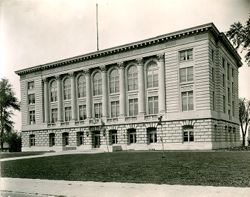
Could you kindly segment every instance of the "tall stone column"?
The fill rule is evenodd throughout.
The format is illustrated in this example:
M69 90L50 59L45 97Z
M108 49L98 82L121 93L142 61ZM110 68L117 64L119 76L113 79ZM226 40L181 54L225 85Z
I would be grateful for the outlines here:
M138 105L139 115L143 116L144 114L145 116L145 90L144 73L143 64L143 60L144 59L140 58L138 59L137 60L138 77L138 97L139 107Z
M47 123L49 122L49 101L48 97L49 99L48 94L48 83L47 78L45 78L43 79L44 85L44 122Z
M56 76L57 84L57 92L58 108L58 122L62 122L63 119L61 118L63 117L62 114L63 110L62 109L62 90L61 83L61 79L59 75Z
M118 62L119 70L119 85L120 97L119 101L120 100L119 106L120 116L121 118L126 116L125 103L126 103L125 96L125 79L124 64L125 63L121 62L119 64Z
M71 103L72 117L72 121L75 121L76 119L76 97L75 82L75 77L73 72L71 72L70 74L69 72L71 84Z
M92 116L92 112L91 108L92 110L91 95L91 84L90 73L89 69L82 71L85 73L86 85L86 111L87 117L89 120Z
M104 118L107 118L108 116L108 105L107 101L108 103L107 92L108 94L107 89L107 74L106 67L104 66L101 67L102 75L102 113Z
M159 113L161 114L165 114L166 110L166 104L165 100L166 96L165 81L165 71L164 56L164 52L163 54L159 54L157 55L158 63L158 67L159 71L158 78L159 89L158 93L159 103Z

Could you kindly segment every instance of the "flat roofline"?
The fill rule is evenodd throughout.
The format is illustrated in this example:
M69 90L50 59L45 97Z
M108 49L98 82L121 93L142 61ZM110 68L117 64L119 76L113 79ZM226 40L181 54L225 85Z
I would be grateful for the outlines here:
M223 42L230 50L238 62L239 64L239 68L242 64L241 61L241 57L239 56L237 52L229 41L225 36L224 33L220 33L216 27L213 23L209 23L201 25L169 33L146 39L130 43L109 48L84 54L51 62L19 70L15 71L16 74L20 75L34 72L45 69L50 68L60 67L61 66L79 62L92 59L106 56L123 52L140 48L160 43L169 41L170 40L177 39L182 37L205 31L212 30L216 37L221 37Z

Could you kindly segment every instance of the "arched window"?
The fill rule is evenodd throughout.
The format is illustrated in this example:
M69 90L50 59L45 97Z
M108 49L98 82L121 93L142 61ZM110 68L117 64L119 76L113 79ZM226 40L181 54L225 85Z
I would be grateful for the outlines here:
M52 81L50 87L50 101L53 102L57 101L57 86L56 81Z
M127 76L128 84L128 91L133 90L137 90L138 88L138 72L136 66L131 66L128 70L128 78Z
M63 85L64 93L64 100L72 99L71 98L71 88L70 79L68 78L67 77L64 81Z
M99 72L95 73L95 74L93 78L93 87L94 91L93 93L94 97L96 95L101 95L102 93L102 80L100 72Z
M82 97L86 97L86 81L85 76L81 75L78 79L77 83L78 87L78 98Z
M156 63L152 61L152 62L149 63L147 67L147 87L150 88L154 87L158 87L158 68Z
M109 81L110 85L110 93L114 93L119 92L119 74L117 69L113 69L110 73Z

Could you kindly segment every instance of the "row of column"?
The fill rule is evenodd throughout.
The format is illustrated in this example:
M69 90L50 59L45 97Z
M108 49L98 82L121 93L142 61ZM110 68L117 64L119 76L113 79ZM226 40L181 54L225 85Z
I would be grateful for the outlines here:
M164 54L157 55L158 63L158 70L159 68L158 77L159 84L158 97L159 113L164 115L165 111L165 94L166 96L165 87L165 73ZM145 115L146 112L145 107L145 82L144 77L143 58L137 59L138 79L138 109L139 115ZM126 113L125 82L125 71L123 62L118 62L119 72L119 87L120 91L119 98L119 109L121 117L125 117ZM108 117L108 97L107 78L107 74L106 67L102 65L101 69L102 83L102 109L103 117L106 118ZM86 110L87 118L92 118L92 102L91 80L90 73L89 69L84 71L86 79ZM69 73L70 77L71 85L71 102L72 116L72 120L77 120L77 116L76 95L75 78L73 72ZM61 80L59 74L56 77L57 84L58 114L57 118L59 122L63 121L62 101L63 96L62 93ZM44 83L44 122L49 123L49 100L48 93L49 91L47 78L43 79Z

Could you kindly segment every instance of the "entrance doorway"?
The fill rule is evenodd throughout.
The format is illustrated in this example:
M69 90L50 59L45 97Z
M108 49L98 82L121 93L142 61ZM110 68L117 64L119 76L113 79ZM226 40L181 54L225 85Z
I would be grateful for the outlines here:
M100 131L94 131L93 134L93 138L92 139L93 143L92 141L93 147L94 148L100 148L101 141L100 138Z

